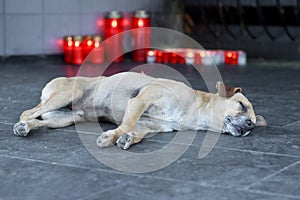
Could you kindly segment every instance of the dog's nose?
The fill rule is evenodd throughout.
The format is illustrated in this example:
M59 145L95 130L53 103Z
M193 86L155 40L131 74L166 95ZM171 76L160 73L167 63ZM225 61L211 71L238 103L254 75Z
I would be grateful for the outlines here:
M248 118L245 122L247 129L249 129L249 130L254 128L255 126L255 124L249 119Z

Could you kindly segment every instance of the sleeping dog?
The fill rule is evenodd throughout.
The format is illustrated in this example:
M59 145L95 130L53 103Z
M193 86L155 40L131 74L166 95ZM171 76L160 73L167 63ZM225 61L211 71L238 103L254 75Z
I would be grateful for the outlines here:
M65 78L63 77L57 78L48 83L42 91L41 102L35 107L22 113L19 122L15 124L13 128L14 134L21 136L26 136L30 130L44 126L52 128L59 128L82 122L89 121L105 120L119 125L116 129L107 131L101 134L97 140L98 147L107 147L116 143L119 148L127 149L133 144L140 142L146 134L156 132L168 132L176 130L180 131L187 130L209 130L217 132L228 133L234 136L247 136L255 126L263 126L267 124L262 116L256 115L250 102L242 93L242 88L231 88L218 81L216 85L218 91L216 94L192 89L183 83L172 80L152 77L144 74L131 72L124 72L108 77L101 76L96 78L80 77Z

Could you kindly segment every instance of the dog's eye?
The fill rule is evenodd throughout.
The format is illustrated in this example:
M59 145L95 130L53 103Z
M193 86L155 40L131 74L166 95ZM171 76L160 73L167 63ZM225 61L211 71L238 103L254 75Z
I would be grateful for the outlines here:
M247 107L240 101L238 101L239 105L240 105L241 109L243 112L247 112Z

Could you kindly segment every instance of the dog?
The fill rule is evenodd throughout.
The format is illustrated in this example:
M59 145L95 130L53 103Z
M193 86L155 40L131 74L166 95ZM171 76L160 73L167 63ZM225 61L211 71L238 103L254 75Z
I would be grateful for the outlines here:
M123 72L108 77L102 76L93 78L85 77L73 77L69 78L61 77L54 79L47 84L42 91L41 102L35 107L22 113L20 117L19 122L14 125L13 130L14 134L18 136L27 136L30 130L42 127L59 128L87 121L94 121L105 120L119 125L116 129L106 131L99 136L96 142L99 147L107 147L115 144L122 149L127 149L133 144L140 142L148 133L159 132L165 132L189 130L209 130L224 133L228 133L234 136L247 136L255 126L266 126L266 121L262 116L256 115L250 102L242 93L242 89L238 87L231 88L221 82L216 83L217 94L192 89L183 83L172 80L160 78L155 78L142 73L128 72Z

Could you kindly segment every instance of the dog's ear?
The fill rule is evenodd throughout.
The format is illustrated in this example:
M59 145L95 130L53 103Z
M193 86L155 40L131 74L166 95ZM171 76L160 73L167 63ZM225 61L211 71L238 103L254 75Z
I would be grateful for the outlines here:
M263 116L259 115L257 115L256 118L256 122L255 126L266 126L267 124L267 123Z
M216 85L216 87L218 90L218 95L225 98L228 98L232 96L236 93L242 93L242 88L238 87L236 87L232 88L228 86L222 82L218 81Z

